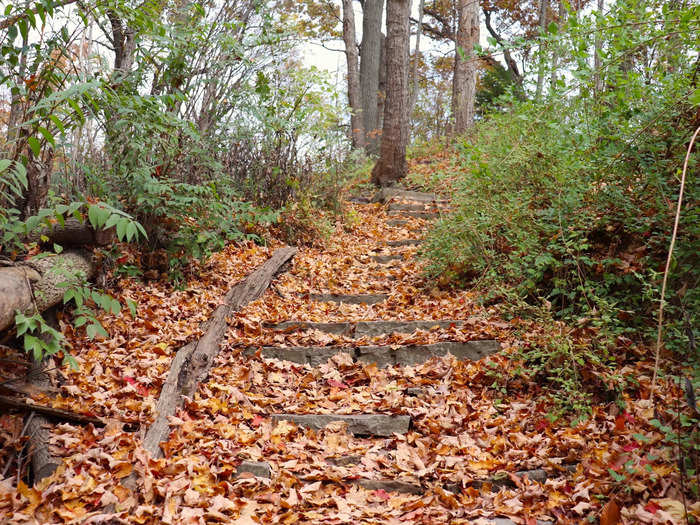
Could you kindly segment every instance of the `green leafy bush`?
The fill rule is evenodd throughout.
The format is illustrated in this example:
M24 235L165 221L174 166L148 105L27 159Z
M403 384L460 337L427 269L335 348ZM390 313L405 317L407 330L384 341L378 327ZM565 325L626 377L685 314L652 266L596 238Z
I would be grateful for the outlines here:
M604 17L571 17L563 31L548 37L568 61L569 77L561 75L546 100L521 101L511 95L499 100L500 109L479 122L470 136L460 139L455 146L461 159L463 174L454 185L453 211L434 227L424 250L428 273L447 285L481 285L490 301L509 305L513 296L549 311L554 318L594 325L604 335L621 335L640 340L654 332L662 276L672 229L681 170L689 139L698 124L699 92L696 87L697 63L692 61L697 26L697 7L661 5L651 1L631 5L617 1ZM670 275L667 311L666 345L690 361L698 362L691 342L699 308L697 255L700 251L700 224L697 207L700 189L696 175L700 158L696 150L690 157L681 224ZM590 36L598 25L610 28L603 31L602 89L594 88L594 71L590 63ZM570 365L554 358L562 353L541 350L537 360L554 369ZM586 359L602 356L606 344L599 344ZM643 63L643 56L657 57Z

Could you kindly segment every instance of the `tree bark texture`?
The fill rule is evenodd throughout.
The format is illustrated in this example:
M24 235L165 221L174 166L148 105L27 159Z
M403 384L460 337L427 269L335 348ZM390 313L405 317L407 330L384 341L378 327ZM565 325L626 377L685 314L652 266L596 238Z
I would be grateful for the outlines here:
M104 246L111 244L115 239L115 232L114 228L107 230L95 230L90 224L82 222L73 218L69 218L65 220L63 225L56 223L40 229L40 230L29 235L27 239L29 242L33 242L49 244L57 244L63 247L77 247L89 245Z
M454 120L454 134L461 134L474 125L474 108L476 85L476 62L473 46L479 42L479 7L478 0L459 0L457 13L458 17L458 24L455 42L456 46L452 92L452 105Z
M410 0L387 0L387 30L386 53L387 88L382 133L380 156L372 172L372 182L379 186L388 186L404 177L407 173L406 150L408 135L408 69L409 47L409 22Z
M424 0L420 0L419 5L419 10L416 37L416 41L414 55L411 70L411 88L408 111L409 122L418 97L418 89L419 85L418 80L418 65L420 58L420 47L422 32L424 9Z
M363 33L360 54L360 79L362 103L362 115L366 138L366 151L370 154L376 154L379 146L379 122L378 103L379 81L381 61L381 47L382 35L381 31L384 0L363 0Z
M286 247L278 250L261 266L228 292L222 305L218 307L208 322L203 336L197 341L181 348L174 358L167 378L156 406L156 418L144 437L144 448L154 457L162 457L161 442L166 441L170 432L169 419L181 406L185 396L193 396L200 381L206 377L228 328L226 318L246 304L256 299L262 295L274 277L280 270L296 253L297 249L292 247Z
M27 262L13 266L0 267L0 332L13 324L16 310L31 314L36 304L37 310L41 312L61 302L65 291L59 284L79 275L87 279L95 275L95 268L90 255L77 252L65 252L61 254L40 259L34 258Z
M349 105L352 113L351 118L351 133L352 149L365 148L365 130L363 120L360 85L359 55L356 37L354 11L353 12L352 0L342 0L343 16L343 38L345 45L345 50L347 65L348 97Z

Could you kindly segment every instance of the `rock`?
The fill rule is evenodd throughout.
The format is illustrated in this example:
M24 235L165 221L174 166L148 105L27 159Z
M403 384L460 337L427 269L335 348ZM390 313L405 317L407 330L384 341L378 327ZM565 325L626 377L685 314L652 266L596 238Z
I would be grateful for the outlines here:
M417 397L419 397L425 394L425 390L423 388L417 387L410 387L405 390L405 394L408 396Z
M389 215L404 215L423 219L428 220L436 218L439 215L438 212L416 211L405 211L395 210L393 211L388 211Z
M310 294L310 298L313 300L323 302L336 302L352 304L377 304L386 301L389 295L384 294Z
M391 203L388 207L388 211L405 211L422 212L429 211L425 204L400 203Z
M434 202L439 200L437 195L430 193L420 192L408 190L398 187L389 187L387 188L383 188L376 193L373 199L373 202L385 202L390 199L394 198L398 198L420 202Z
M388 241L386 245L392 247L415 246L419 245L423 242L418 239L406 239L404 240Z
M387 492L396 492L420 495L424 493L425 491L422 486L408 482L397 480L374 480L361 478L353 481L353 483L369 490L383 490Z
M402 255L377 255L375 256L371 256L371 259L376 262L380 264L386 264L393 261L398 260L402 260L404 259Z
M446 355L450 353L460 360L477 360L500 351L500 344L494 340L483 340L464 342L443 342L426 345L414 345L395 348L388 346L368 346L352 347L330 346L290 347L262 347L261 356L266 359L277 359L315 366L322 364L335 355L342 352L348 353L357 361L365 363L376 363L379 368L396 365L403 366L411 366L425 362L433 357ZM251 347L244 350L244 355L255 355L257 347Z
M353 335L358 338L363 337L373 337L384 334L399 333L412 333L417 330L429 330L434 327L447 328L451 326L460 326L465 322L461 320L414 320L410 321L361 321L356 323Z
M346 422L348 426L348 432L357 435L388 437L394 434L404 434L408 431L410 423L410 416L404 415L367 414L347 415L324 414L274 414L271 419L275 422L286 420L316 430L324 429L330 422L341 421Z
M408 221L407 220L397 219L391 219L386 221L386 225L393 227L402 227L407 225Z
M236 476L239 476L244 473L248 473L252 474L256 477L267 478L271 478L271 467L269 463L265 462L244 461L236 468Z

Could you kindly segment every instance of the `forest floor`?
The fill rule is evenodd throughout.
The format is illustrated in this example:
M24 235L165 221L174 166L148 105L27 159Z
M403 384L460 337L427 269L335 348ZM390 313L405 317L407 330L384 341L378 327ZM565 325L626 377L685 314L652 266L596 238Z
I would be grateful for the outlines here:
M280 244L231 246L202 265L180 291L166 281L120 280L113 293L138 303L138 314L101 317L110 337L94 342L62 325L81 370L52 370L60 390L57 396L36 395L34 401L106 418L105 428L59 424L53 428L52 450L64 460L56 473L30 488L14 479L10 468L0 483L0 522L5 523L480 523L681 523L685 518L676 467L659 431L651 425L655 409L645 395L629 396L620 402L594 402L591 416L577 423L552 419L553 403L537 384L508 384L516 350L556 334L563 327L500 317L495 309L479 306L473 291L442 290L424 277L416 254L422 234L444 204L414 200L421 196L405 195L383 203L346 203L350 210L324 247L300 248L291 265L260 298L231 316L226 340L206 381L173 420L163 459L148 459L135 428L148 426L175 350L200 335L200 328L229 288L266 260ZM19 442L23 419L5 413L0 418L0 436L8 451ZM653 363L637 356L626 365L642 386L649 384ZM129 490L122 481L133 473L139 482L136 491Z

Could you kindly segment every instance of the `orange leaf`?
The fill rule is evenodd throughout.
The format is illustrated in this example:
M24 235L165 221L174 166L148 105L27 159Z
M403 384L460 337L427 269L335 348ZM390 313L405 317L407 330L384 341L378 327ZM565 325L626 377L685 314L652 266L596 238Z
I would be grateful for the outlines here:
M603 508L601 512L600 525L616 525L620 523L621 515L619 507L614 500L610 500Z

